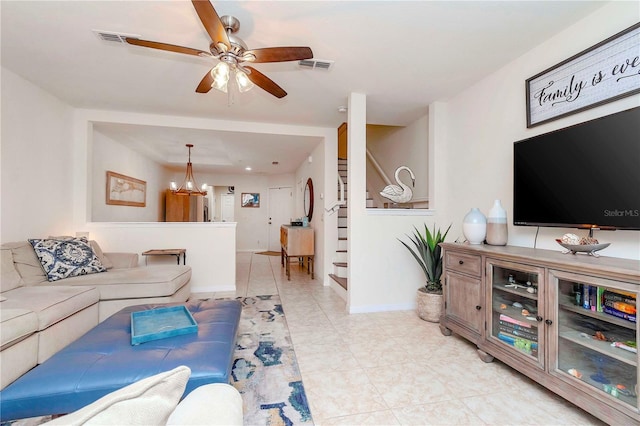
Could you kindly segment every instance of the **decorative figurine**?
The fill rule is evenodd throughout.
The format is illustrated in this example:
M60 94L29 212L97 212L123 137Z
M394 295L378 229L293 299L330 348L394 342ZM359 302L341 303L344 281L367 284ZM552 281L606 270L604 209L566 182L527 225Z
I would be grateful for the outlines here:
M398 185L394 185L392 184L385 187L380 193L381 196L390 200L395 203L405 203L409 202L412 198L413 194L411 188L400 181L399 176L400 171L405 170L410 174L412 181L412 186L415 186L415 177L413 172L408 167L404 166L399 166L395 172L395 179Z

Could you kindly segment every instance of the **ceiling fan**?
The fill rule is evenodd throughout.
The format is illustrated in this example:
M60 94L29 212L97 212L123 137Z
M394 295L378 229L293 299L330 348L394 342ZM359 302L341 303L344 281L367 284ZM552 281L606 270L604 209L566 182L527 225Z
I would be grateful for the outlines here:
M237 85L240 92L244 92L250 89L254 84L278 98L282 98L287 95L286 91L265 75L244 63L261 63L294 61L314 58L312 51L309 47L276 47L256 49L249 49L242 39L232 34L237 32L240 26L238 19L232 16L226 16L219 17L209 0L191 0L197 13L212 41L209 47L210 53L197 49L158 42L127 37L126 40L129 44L179 53L205 57L216 58L221 62L205 75L196 89L197 93L207 93L212 87L227 93L230 74L234 72Z

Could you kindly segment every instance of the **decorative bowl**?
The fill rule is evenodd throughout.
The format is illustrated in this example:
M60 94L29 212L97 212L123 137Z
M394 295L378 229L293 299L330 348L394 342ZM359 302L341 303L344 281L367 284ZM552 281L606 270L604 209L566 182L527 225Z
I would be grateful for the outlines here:
M583 245L574 245L562 243L562 240L556 238L556 242L566 250L562 253L568 253L575 254L581 252L587 253L595 257L600 257L596 252L603 249L609 247L610 243L591 244Z

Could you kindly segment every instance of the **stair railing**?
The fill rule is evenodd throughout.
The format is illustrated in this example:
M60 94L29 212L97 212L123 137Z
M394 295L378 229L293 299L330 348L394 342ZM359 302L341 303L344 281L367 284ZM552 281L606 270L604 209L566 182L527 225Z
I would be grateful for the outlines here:
M383 180L386 186L392 183L391 181L373 155L367 147L366 152L367 157L377 172Z
M339 193L339 199L330 207L329 208L325 207L325 210L329 213L327 214L332 214L336 213L339 209L341 207L345 205L346 205L346 203L344 191L344 182L341 177L342 176L338 175Z

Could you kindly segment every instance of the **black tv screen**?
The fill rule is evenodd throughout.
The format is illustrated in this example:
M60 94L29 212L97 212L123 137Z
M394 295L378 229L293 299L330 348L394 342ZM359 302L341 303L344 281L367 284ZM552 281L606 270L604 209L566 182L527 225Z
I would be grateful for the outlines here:
M640 229L640 106L549 133L514 142L514 206L513 215L514 225L553 226L585 228Z

